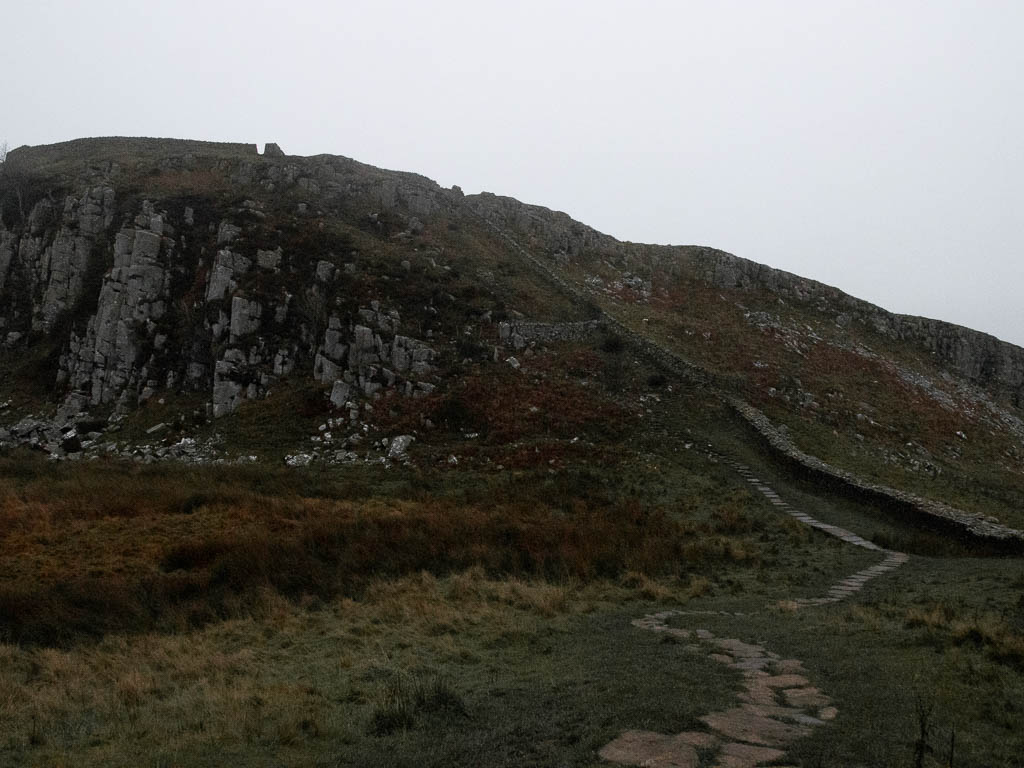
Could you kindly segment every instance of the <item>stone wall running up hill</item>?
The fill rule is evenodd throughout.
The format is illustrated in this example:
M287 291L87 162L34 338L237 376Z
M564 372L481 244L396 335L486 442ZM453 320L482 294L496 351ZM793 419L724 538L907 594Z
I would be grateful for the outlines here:
M729 403L735 411L770 447L776 454L799 468L810 477L841 488L856 496L902 510L976 539L1015 551L1024 550L1024 532L1002 525L994 518L958 509L949 505L886 486L871 483L799 450L788 437L780 432L762 412L742 400L732 399Z
M938 363L1008 399L1016 406L1024 405L1024 349L979 331L938 320L892 313L825 284L745 259L714 248L695 246L659 246L622 242L571 219L563 213L525 204L511 198L483 194L467 198L475 211L493 224L513 232L527 249L551 259L547 267L553 269L559 257L577 257L584 254L605 258L618 258L635 269L660 269L685 273L723 289L766 290L789 300L808 303L833 314L840 325L858 323L890 339L909 343L933 356Z

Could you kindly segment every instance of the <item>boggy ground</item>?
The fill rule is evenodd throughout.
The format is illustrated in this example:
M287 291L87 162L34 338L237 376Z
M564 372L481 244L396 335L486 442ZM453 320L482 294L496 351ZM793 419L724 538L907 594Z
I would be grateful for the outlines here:
M21 454L4 456L0 538L0 721L0 766L378 765L602 765L599 751L627 730L667 734L707 730L708 713L733 711L743 700L745 676L688 640L634 626L644 616L677 609L668 625L703 629L801 662L803 675L839 710L836 718L786 744L777 765L881 766L942 765L971 766L1019 765L1024 658L1024 567L1018 559L977 558L953 544L935 555L932 539L844 502L831 502L742 457L785 500L815 516L866 536L919 545L907 563L833 604L797 607L881 556L822 534L781 512L730 466L693 448L658 457L660 482L644 482L643 466L630 462L595 473L580 467L424 477L414 469L286 472L264 466L196 468L107 464L55 467ZM696 750L700 766L717 764L715 750Z

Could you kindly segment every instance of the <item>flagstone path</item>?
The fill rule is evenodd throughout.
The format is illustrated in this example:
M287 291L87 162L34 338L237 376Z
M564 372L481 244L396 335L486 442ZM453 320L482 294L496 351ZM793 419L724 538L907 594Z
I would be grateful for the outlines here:
M708 651L711 659L741 672L744 685L736 707L699 718L709 731L689 731L671 735L635 730L627 731L600 750L599 756L609 762L653 768L697 768L709 753L721 768L751 768L785 758L785 746L837 717L838 711L826 694L810 683L799 659L784 659L760 645L750 644L734 638L719 638L706 629L689 629L667 625L671 617L708 613L670 610L641 617L632 622L636 627L690 641L686 648L692 652ZM732 467L777 508L805 524L853 545L885 555L881 562L835 583L824 596L791 601L799 609L838 602L858 592L867 582L901 566L910 558L904 553L887 550L843 528L825 523L789 506L768 484L755 476L748 466L712 452L711 457Z

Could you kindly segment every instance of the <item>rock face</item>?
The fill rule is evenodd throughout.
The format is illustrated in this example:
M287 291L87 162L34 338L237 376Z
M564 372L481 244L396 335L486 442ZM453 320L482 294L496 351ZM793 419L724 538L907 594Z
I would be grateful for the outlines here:
M160 260L162 237L154 232L143 230L123 230L116 235L114 265L104 281L100 292L96 313L90 318L84 339L72 338L64 372L73 389L88 392L92 405L114 402L130 387L145 379L143 354L144 346L155 341L156 323L165 313L166 270Z
M0 208L0 346L17 350L46 339L48 360L60 360L49 374L61 397L128 410L165 390L208 392L211 412L222 416L270 392L279 380L299 376L315 379L338 409L354 399L378 398L390 390L417 397L435 389L442 346L453 340L453 315L441 323L439 306L459 301L438 283L425 293L414 283L429 271L432 280L449 269L440 242L431 243L439 228L480 227L575 304L589 297L561 268L573 259L620 259L634 268L621 287L642 296L650 293L652 269L686 272L724 288L769 290L789 299L827 305L839 324L858 323L926 350L971 381L1020 401L1024 396L1024 350L973 331L937 321L893 315L826 286L707 248L675 248L621 243L559 213L489 194L466 196L413 174L382 171L342 157L287 157L272 143L261 156L254 145L114 138L14 149L4 164L22 175L9 176L25 203ZM531 344L584 340L601 327L613 331L663 367L692 382L708 381L708 374L679 360L614 318L583 322L537 323L509 314L493 329L496 341L524 359ZM405 249L390 263L372 262L369 254L397 243ZM152 183L151 201L138 191ZM444 328L446 341L430 336Z
M393 390L413 396L433 389L437 356L434 348L401 328L400 314L375 300L362 307L347 293L360 276L357 252L282 247L279 230L265 226L268 202L292 195L289 215L313 215L324 205L371 209L384 239L382 216L397 210L405 231L421 234L427 226L420 220L452 205L455 195L418 176L379 171L344 158L289 158L272 142L261 157L253 145L142 139L97 139L13 150L4 166L19 173L0 177L0 345L22 347L34 331L60 350L51 377L68 403L126 411L166 390L208 391L209 409L215 417L232 413L246 400L264 397L278 380L297 375L312 376L328 387L335 407ZM121 193L137 179L164 175L187 195L163 192L157 204ZM235 207L212 203L218 194L203 191L212 178L243 201ZM10 182L18 200L5 191Z
M115 193L109 186L86 186L75 194L66 195L60 208L48 198L39 201L32 207L19 238L13 231L0 230L0 296L12 277L12 270L21 274L20 288L31 298L33 330L48 331L60 314L70 309L80 297L98 238L112 222ZM0 306L0 318L11 321L9 308Z
M974 383L1007 392L1017 406L1024 401L1024 350L985 333L937 320L891 313L869 303L850 296L835 288L713 249L702 249L699 260L700 275L718 287L748 289L757 287L765 288L786 298L828 306L835 312L839 326L856 321L891 339L909 342L932 354L940 361Z

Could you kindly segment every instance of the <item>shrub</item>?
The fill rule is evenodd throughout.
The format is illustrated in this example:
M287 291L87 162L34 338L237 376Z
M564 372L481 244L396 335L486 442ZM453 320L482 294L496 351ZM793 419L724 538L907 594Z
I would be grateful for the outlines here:
M609 334L602 340L601 347L602 351L613 354L621 353L625 348L625 344L621 336L614 334Z

